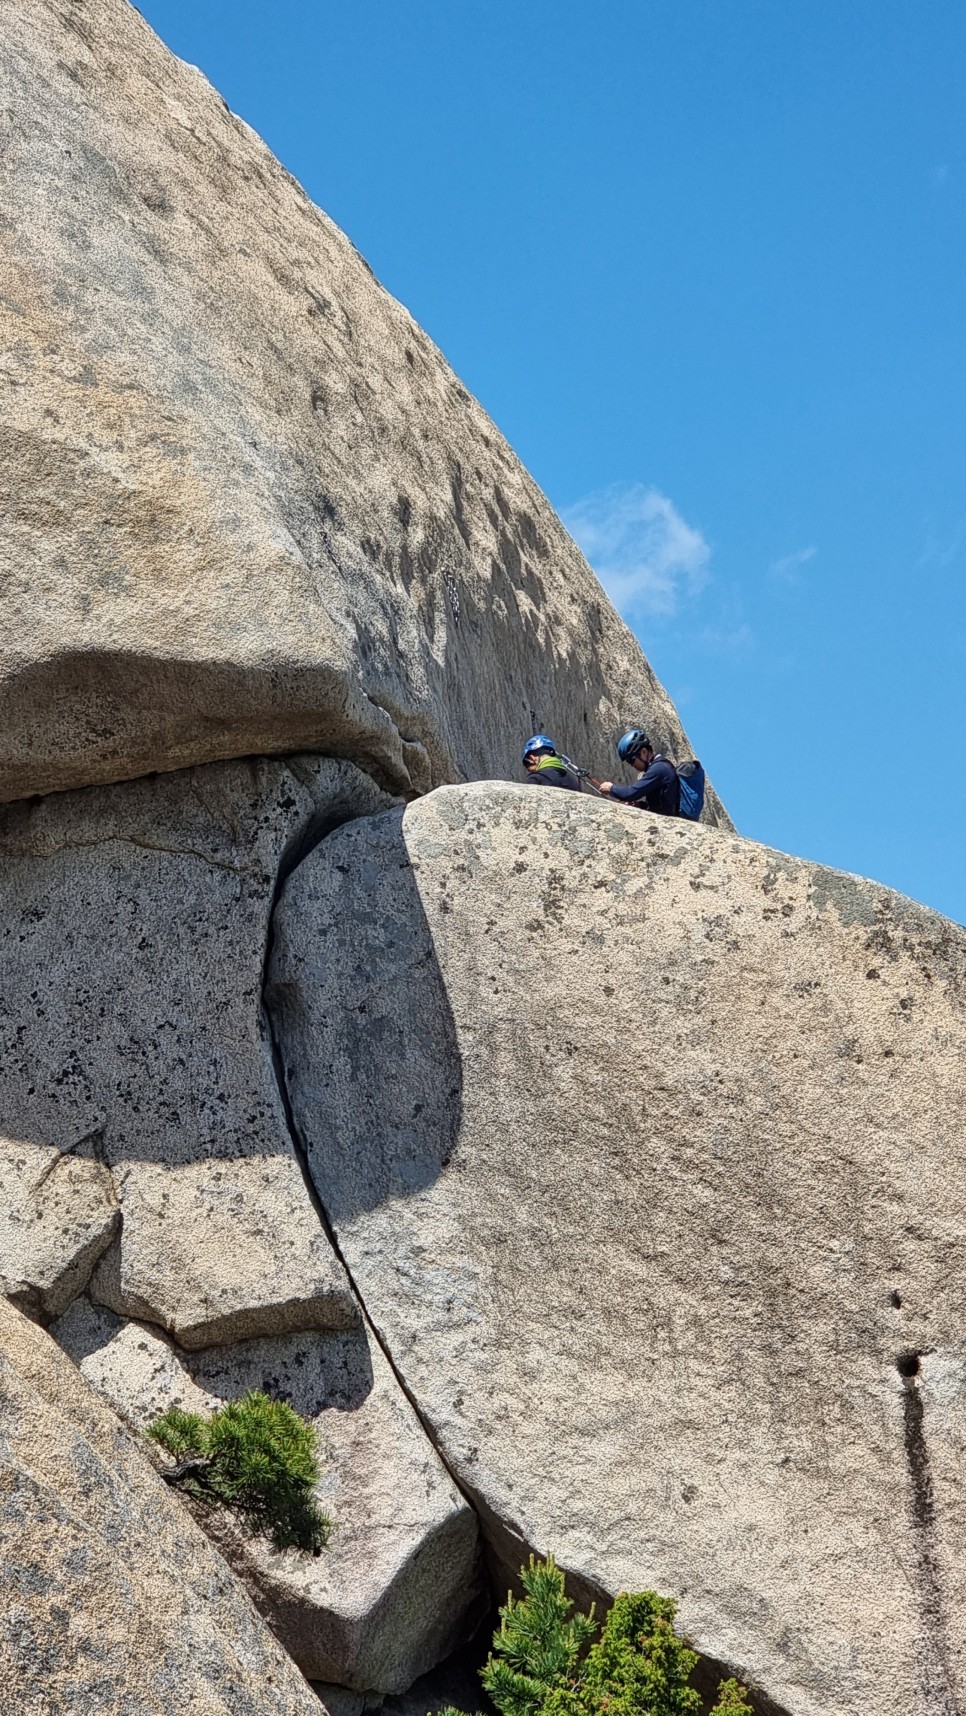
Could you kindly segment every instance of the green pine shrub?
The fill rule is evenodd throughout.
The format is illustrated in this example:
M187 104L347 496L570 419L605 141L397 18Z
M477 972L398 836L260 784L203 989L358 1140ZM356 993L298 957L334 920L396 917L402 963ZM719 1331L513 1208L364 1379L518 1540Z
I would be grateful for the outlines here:
M710 1716L753 1716L752 1707L747 1701L746 1689L733 1678L719 1683L718 1700Z
M199 1502L227 1507L239 1513L252 1533L269 1535L277 1549L295 1548L319 1554L328 1541L332 1525L316 1503L313 1492L319 1476L315 1431L288 1404L251 1391L244 1398L216 1410L209 1419L173 1407L147 1427L146 1434L166 1450L178 1464L162 1476Z
M699 1658L676 1633L674 1625L675 1602L652 1592L618 1595L600 1629L593 1615L571 1615L572 1601L566 1597L564 1577L551 1557L541 1563L531 1556L529 1566L521 1570L524 1598L508 1597L488 1660L481 1672L482 1684L502 1716L701 1716L702 1700L690 1681ZM753 1716L745 1691L733 1678L719 1684L718 1701L709 1716ZM439 1716L463 1716L451 1706Z
M540 1563L531 1555L528 1569L520 1570L525 1597L517 1601L511 1594L500 1611L500 1626L493 1639L493 1649L481 1674L484 1687L503 1716L538 1716L553 1688L571 1685L577 1679L580 1659L598 1629L592 1615L569 1615L574 1604L565 1596L564 1579L552 1557Z

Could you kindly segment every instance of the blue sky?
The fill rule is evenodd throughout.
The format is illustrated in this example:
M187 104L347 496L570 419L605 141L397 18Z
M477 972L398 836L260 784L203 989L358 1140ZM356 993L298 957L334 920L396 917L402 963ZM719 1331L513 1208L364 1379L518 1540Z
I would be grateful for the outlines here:
M386 286L409 307L497 422L578 537L641 639L743 833L802 855L874 877L966 922L965 810L960 789L966 693L966 7L947 0L497 0L275 0L146 0L144 14L173 49L199 66L358 245Z

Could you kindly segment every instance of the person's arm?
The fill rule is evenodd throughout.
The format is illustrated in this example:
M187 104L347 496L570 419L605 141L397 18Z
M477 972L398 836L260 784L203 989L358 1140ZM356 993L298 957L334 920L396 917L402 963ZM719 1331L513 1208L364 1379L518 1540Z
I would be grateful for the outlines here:
M655 759L644 774L633 785L625 786L611 783L609 796L622 802L640 805L647 809L647 802L650 797L660 791L664 778L664 766L660 760Z

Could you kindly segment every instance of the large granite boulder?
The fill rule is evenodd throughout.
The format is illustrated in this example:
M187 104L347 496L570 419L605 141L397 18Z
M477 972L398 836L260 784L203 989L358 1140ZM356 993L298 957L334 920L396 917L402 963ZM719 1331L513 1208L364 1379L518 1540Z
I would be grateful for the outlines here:
M564 795L487 784L452 788L333 833L290 878L278 908L270 999L295 1118L344 1259L400 1374L463 1489L477 1501L499 1578L509 1577L528 1548L553 1552L587 1592L652 1587L679 1597L681 1622L699 1650L736 1668L776 1708L804 1716L948 1716L966 1706L966 932L889 891L714 831Z
M517 771L520 740L540 726L599 770L611 765L610 742L628 719L648 723L672 754L688 749L675 710L544 497L412 317L379 286L360 256L198 72L171 56L127 0L7 0L0 74L0 132L5 200L0 269L0 449L7 490L0 529L0 798L118 779L228 756L310 749L352 757L398 791L420 790L452 778Z
M300 758L216 764L117 786L57 795L0 808L0 1186L7 1198L0 1220L0 1281L39 1315L60 1315L92 1274L91 1293L117 1312L159 1323L189 1348L310 1328L348 1327L359 1322L359 1308L320 1221L291 1139L261 1000L263 966L278 875L323 828L390 803L369 778L344 761Z
M193 1354L180 1352L158 1332L78 1299L52 1332L91 1382L129 1422L141 1428L171 1406L206 1414L253 1388L285 1400L316 1428L322 1470L318 1500L334 1523L330 1544L319 1557L276 1551L263 1539L249 1537L224 1511L198 1507L196 1517L243 1580L280 1641L308 1677L377 1695L404 1691L462 1642L485 1602L476 1516L444 1468L378 1345L363 1328L260 1339Z
M19 1716L253 1716L318 1716L317 1698L257 1613L244 1589L177 1499L170 1493L132 1437L49 1337L0 1297L0 1549L4 1588L0 1638L0 1677L4 1709Z

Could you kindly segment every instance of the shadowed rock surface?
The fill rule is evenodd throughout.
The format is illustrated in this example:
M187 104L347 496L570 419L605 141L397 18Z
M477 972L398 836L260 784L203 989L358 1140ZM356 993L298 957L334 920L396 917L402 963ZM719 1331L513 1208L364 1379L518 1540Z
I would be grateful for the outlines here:
M483 784L442 790L407 808L338 830L291 876L278 911L271 995L294 1112L352 1279L452 1470L479 1507L500 1583L530 1548L554 1552L589 1592L652 1587L679 1595L681 1624L703 1653L728 1663L794 1716L953 1716L964 1704L966 1360L965 931L885 889L710 830L556 794ZM371 1077L355 1076L368 1046Z
M133 1438L48 1336L0 1298L0 1556L4 1570L4 1599L0 1638L0 1679L6 1708L20 1716L253 1716L319 1716L316 1698L252 1605L246 1592L177 1499L170 1494Z
M122 1230L93 1274L92 1294L118 1312L159 1323L190 1348L306 1328L345 1327L358 1321L358 1307L313 1206L288 1130L261 1004L262 969L278 872L321 827L390 802L366 776L340 760L298 759L228 763L0 808L0 1132L5 1181L18 1199L0 1220L0 1275L9 1282L39 1282L31 1304L53 1316L83 1287L98 1252L83 1249L91 1195L99 1202L94 1236L102 1250L122 1212ZM27 1219L39 1196L45 1212L61 1185L77 1191L64 1232L52 1233L64 1214ZM52 1168L31 1205L20 1159L29 1156ZM73 1159L79 1139L98 1162Z
M672 755L689 749L672 705L562 526L505 441L406 311L378 285L362 258L198 72L170 54L126 0L7 0L0 80L0 130L6 209L0 265L4 365L0 393L0 459L7 486L0 545L4 640L0 648L0 798L106 781L228 756L308 748L351 757L400 792L471 775L517 773L521 737L541 726L598 770L611 765L610 742L629 718L647 723Z
M356 1693L342 1687L313 1681L313 1688L329 1716L355 1716L382 1711L387 1716L434 1716L448 1708L481 1716L496 1716L495 1708L482 1688L479 1671L487 1658L497 1617L492 1608L481 1620L473 1637L429 1672L419 1677L405 1693L384 1695Z
M476 1517L444 1469L378 1346L363 1329L253 1340L192 1355L180 1353L158 1333L79 1299L52 1332L89 1380L130 1423L141 1427L172 1406L206 1414L253 1388L285 1400L317 1428L322 1473L317 1498L334 1523L330 1545L317 1557L274 1551L265 1540L246 1536L223 1510L199 1506L194 1515L250 1589L260 1611L307 1677L379 1694L405 1690L465 1638L485 1602Z

